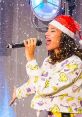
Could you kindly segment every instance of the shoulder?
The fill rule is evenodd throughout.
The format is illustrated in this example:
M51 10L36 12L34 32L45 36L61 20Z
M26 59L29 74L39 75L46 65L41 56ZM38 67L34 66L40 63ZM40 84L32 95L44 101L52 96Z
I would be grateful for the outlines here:
M82 61L78 56L74 55L72 55L72 56L63 61L62 64L63 66L63 64L67 67L72 68L77 68L75 67L82 69ZM64 64L64 63L65 63L66 64Z
M82 61L78 56L74 55L72 55L72 56L64 60L57 65L59 65L63 68L62 69L66 67L66 69L69 65L69 67L73 67L78 66L78 68L82 68Z
M73 55L67 59L69 60L67 61L79 62L81 62L82 64L82 60L78 57L79 56Z

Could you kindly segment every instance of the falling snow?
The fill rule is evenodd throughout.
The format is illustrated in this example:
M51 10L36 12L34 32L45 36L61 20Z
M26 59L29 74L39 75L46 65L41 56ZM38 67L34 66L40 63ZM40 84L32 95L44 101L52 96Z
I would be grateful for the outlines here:
M5 95L6 99L6 103L4 99L4 102L7 107L8 107L6 111L11 113L11 114L10 116L8 115L7 117L14 117L12 116L15 114L14 113L17 113L17 116L14 116L15 117L36 117L36 113L31 109L30 108L30 104L32 97L29 98L22 101L20 100L19 102L17 101L14 103L12 107L9 107L9 102L12 96L13 91L13 87L16 86L18 87L19 86L28 80L28 77L25 70L27 69L25 68L27 61L25 55L24 48L14 49L7 49L6 46L9 43L15 43L24 42L22 41L30 37L37 37L37 39L41 39L43 43L41 47L37 47L36 50L36 57L38 61L38 62L41 66L43 60L47 55L47 53L45 49L45 41L44 32L42 32L36 29L33 24L31 20L32 11L31 10L30 6L26 0L0 0L1 7L0 8L0 83L2 83L3 85L0 84L0 103ZM81 10L82 1L79 2L81 3L76 4L77 9L74 10L73 15L80 23L81 26L82 24L82 19L81 21L82 16L80 16L82 9ZM4 117L6 116L1 116L1 114L0 113L0 117ZM43 22L42 25L45 26ZM1 90L2 88L3 92ZM34 18L33 21L34 23ZM6 86L5 84L6 81ZM36 23L38 23L37 21ZM75 49L77 49L76 47ZM41 116L43 117L43 115ZM68 11L69 13L69 10ZM3 45L5 46L2 46ZM3 105L4 107L4 104Z

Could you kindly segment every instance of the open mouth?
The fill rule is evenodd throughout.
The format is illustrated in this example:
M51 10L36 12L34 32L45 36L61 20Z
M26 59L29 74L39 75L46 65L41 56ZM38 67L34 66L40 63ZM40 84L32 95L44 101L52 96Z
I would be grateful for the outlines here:
M51 40L49 39L46 40L46 45L49 45L51 42Z

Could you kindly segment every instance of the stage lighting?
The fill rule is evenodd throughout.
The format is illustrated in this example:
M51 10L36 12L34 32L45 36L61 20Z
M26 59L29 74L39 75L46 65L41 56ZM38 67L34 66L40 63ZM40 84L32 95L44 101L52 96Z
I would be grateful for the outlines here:
M31 7L34 14L37 18L43 21L48 21L52 20L55 16L57 16L58 13L60 9L61 5L61 0L31 0Z

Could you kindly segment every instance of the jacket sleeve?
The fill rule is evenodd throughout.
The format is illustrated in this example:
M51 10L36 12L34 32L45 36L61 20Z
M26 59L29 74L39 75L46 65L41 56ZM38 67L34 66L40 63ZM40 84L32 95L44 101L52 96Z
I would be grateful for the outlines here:
M21 86L17 88L16 93L17 98L20 99L28 96L29 95L34 94L36 91L37 83L39 79L40 71L39 67L36 61L37 60L33 60L29 62L26 64L26 70L29 77L29 79L26 83Z
M76 81L77 77L82 78L82 62L77 56L76 58L72 58L58 64L57 65L57 66L53 68L53 72L51 69L51 73L50 75L45 81L41 81L41 82L38 87L38 91L37 91L39 95L44 96L48 96L56 94L56 92L61 92L59 91L64 90L64 87L65 89L67 84L70 88L70 85L68 84L72 84L71 83Z

